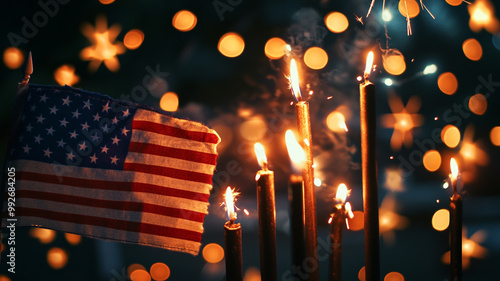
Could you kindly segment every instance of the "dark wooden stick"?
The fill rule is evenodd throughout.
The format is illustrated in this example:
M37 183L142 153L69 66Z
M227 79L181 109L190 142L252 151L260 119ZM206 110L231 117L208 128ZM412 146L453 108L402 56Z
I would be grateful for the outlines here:
M451 277L451 281L462 281L462 197L457 193L455 191L453 195L450 199L450 257Z
M231 221L226 222L224 226L225 253L226 273L226 281L243 281L242 251L241 230L241 224L235 224L233 220L229 220Z

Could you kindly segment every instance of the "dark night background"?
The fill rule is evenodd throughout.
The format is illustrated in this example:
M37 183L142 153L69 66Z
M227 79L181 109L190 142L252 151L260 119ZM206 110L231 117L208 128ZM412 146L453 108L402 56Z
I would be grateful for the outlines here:
M476 232L477 243L488 251L487 255L471 258L469 267L464 272L464 280L500 280L497 272L500 259L500 185L497 178L500 167L500 148L490 141L490 129L500 125L500 70L500 37L483 30L477 33L468 28L469 14L465 3L455 7L442 0L424 2L436 19L424 11L411 20L413 35L406 36L406 19L397 11L398 0L387 0L386 6L393 14L393 20L386 23L387 37L381 17L382 0L376 0L372 14L366 18L370 0L338 1L267 1L261 0L217 1L236 4L220 17L212 1L116 1L106 6L98 2L73 0L59 6L59 11L25 41L16 45L25 55L29 50L33 53L34 69L30 84L55 84L54 71L63 64L73 65L81 80L73 86L119 98L134 100L134 87L142 85L149 69L158 69L166 80L165 90L176 92L179 98L179 108L172 116L199 121L217 130L222 138L208 214L205 219L202 247L198 256L139 246L106 242L85 238L77 245L70 245L59 231L53 243L41 244L24 229L16 229L16 274L8 274L4 250L1 261L0 274L14 280L130 280L122 273L130 264L139 263L147 269L154 263L163 262L171 268L170 280L224 280L224 261L211 265L202 258L201 250L208 243L223 244L223 224L226 219L221 204L223 191L228 184L242 192L237 207L250 210L250 216L238 215L243 228L243 249L244 269L259 267L258 237L254 176L259 168L252 149L253 143L260 140L266 148L271 169L275 171L276 178L278 257L278 278L285 280L291 263L288 218L287 181L290 170L284 139L286 129L295 128L295 115L287 79L289 59L295 58L301 61L304 51L313 46L322 47L328 54L328 64L321 70L308 69L302 62L302 88L315 92L310 98L313 140L317 176L324 181L317 191L318 232L320 240L327 241L329 227L327 223L338 183L345 182L352 191L349 198L354 210L362 211L358 76L363 73L367 50L375 50L376 71L371 76L377 90L379 199L383 208L389 209L395 228L381 233L381 275L397 270L408 280L447 280L449 268L440 260L448 250L448 231L435 231L430 221L437 210L449 207L450 190L441 188L449 172L449 159L460 152L461 146L451 149L441 142L430 141L432 132L453 123L463 135L467 129L472 142L485 153L489 161L485 166L463 160L464 223L468 239ZM80 59L80 51L91 44L79 29L84 22L94 25L99 14L105 16L109 25L118 24L122 27L116 41L122 41L126 32L132 29L141 29L146 36L141 46L117 56L121 66L117 72L111 72L102 64L96 72L87 71L89 62ZM381 115L392 113L387 100L390 94L399 96L405 105L412 96L419 96L423 104L418 112L424 117L423 125L412 130L413 146L392 150L389 142L394 129L382 127ZM9 32L21 35L25 17L29 20L42 9L36 1L4 1L2 9L0 50L12 47ZM17 86L23 75L22 68L11 70L2 63L0 67L1 85L0 120L2 128L0 155L4 160L11 111ZM363 266L363 231L344 231L343 280L358 280L358 272ZM233 58L224 57L217 49L218 38L230 31L240 34L246 43L241 56ZM488 107L484 115L472 114L467 106L468 100L482 83L480 77L493 82L489 90ZM382 66L382 53L390 48L399 50L405 57L406 71L400 76L389 75ZM340 106L348 107L351 117L346 119L348 133L334 133L324 124L327 115ZM293 48L281 59L271 60L264 54L264 44L272 37L280 37ZM180 32L171 25L174 14L186 8L197 16L197 26L189 32ZM346 31L338 34L330 32L325 26L323 16L336 10L347 16L350 25ZM60 270L51 269L46 260L47 251L53 247L64 248L68 254L68 264ZM445 95L438 89L437 78L442 72L451 72L458 78L458 91L453 95ZM480 61L470 61L462 52L462 43L469 38L477 39L484 50ZM429 149L437 149L444 160L436 172L425 170L421 157ZM240 132L248 120L263 120L267 126L246 137ZM137 102L159 108L160 97L149 93ZM437 65L437 73L422 76L421 71L429 64ZM320 264L322 280L327 280L328 265L326 260ZM395 84L389 87L383 83L385 78L391 78ZM462 113L455 110L457 105L464 105ZM500 6L497 0L494 4L498 15ZM362 15L364 25L355 20ZM487 94L486 87L482 87L481 94Z

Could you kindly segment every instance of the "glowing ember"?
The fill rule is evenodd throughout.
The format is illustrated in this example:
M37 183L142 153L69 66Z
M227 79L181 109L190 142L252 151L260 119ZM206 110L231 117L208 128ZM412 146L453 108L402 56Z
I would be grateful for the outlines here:
M265 168L263 167L267 166L267 159L264 147L263 146L261 143L255 143L254 148L257 159L259 164L261 168Z
M118 25L114 25L107 29L107 20L103 17L97 18L95 28L89 24L84 24L82 28L82 32L93 45L83 49L80 54L82 60L90 60L89 69L91 71L96 71L101 64L103 62L110 71L115 72L119 70L120 66L119 62L116 56L125 52L125 48L121 42L114 43L121 29Z
M288 152L293 165L294 171L294 172L299 173L300 173L302 165L302 164L305 160L305 155L304 151L296 139L294 134L291 130L287 130L285 135L285 139Z
M301 90L300 92L299 78L298 71L296 63L294 59L292 59L290 65L290 80L292 91L292 92L297 100L297 101L301 101L302 99Z
M234 200L235 202L235 197L237 194L228 186L225 193L225 203L228 215L228 218L231 220L235 220L237 217L237 215L235 211Z

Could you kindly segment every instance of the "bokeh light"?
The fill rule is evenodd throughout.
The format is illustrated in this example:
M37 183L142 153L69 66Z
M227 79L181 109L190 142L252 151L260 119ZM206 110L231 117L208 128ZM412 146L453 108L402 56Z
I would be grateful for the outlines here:
M124 44L128 49L132 50L136 49L140 47L144 40L144 34L141 30L137 29L133 29L126 33L124 39Z
M389 78L385 78L387 79L384 79L384 84L387 86L392 86L393 84L393 80Z
M197 18L191 11L185 10L181 10L175 14L172 20L172 25L178 30L184 32L190 31L191 30L196 26L197 22Z
M142 269L135 269L130 275L130 277L131 281L151 281L151 277L147 271Z
M500 126L497 126L493 128L492 129L490 132L490 139L493 145L498 146L500 146Z
M133 271L140 269L144 270L144 271L146 270L144 266L140 264L136 263L134 263L130 265L127 268L127 274L130 276L131 275Z
M464 0L446 0L446 2L450 5L455 6L459 6L463 1Z
M335 132L346 132L347 128L345 122L345 118L343 114L337 111L333 111L327 116L326 121L327 127L331 130Z
M81 241L81 236L76 234L66 233L65 234L65 239L72 245L76 245L80 243Z
M424 70L423 69L423 74L426 75L435 73L437 70L437 66L435 64L431 64L431 65L426 66Z
M484 28L489 32L493 34L498 32L500 28L499 20L495 17L494 12L494 7L492 3L488 0L477 0L467 7L470 15L469 26L472 31L477 32Z
M211 128L217 132L221 139L221 141L217 146L217 151L220 153L232 142L233 138L233 129L225 125L216 125Z
M473 61L477 61L481 59L483 51L482 48L481 44L475 39L474 38L470 38L470 39L465 40L462 46L463 51L466 57L471 60Z
M99 0L100 3L106 5L113 3L115 0Z
M365 281L366 279L366 275L365 266L364 266L359 270L358 275L358 279L361 281Z
M321 48L319 47L312 47L307 50L306 51L304 55L304 61L307 66L312 69L317 69L315 70L321 69L325 67L328 61L328 57L327 53Z
M450 221L450 214L448 209L440 209L433 214L432 221L432 226L435 230L440 231L442 231L448 228Z
M20 49L19 49L15 47L10 47L4 50L3 59L5 65L9 68L12 69L16 69L20 67L23 64L24 60L24 56Z
M54 77L57 83L62 86L66 85L71 86L75 84L79 81L79 76L75 74L75 67L71 65L63 65L56 69L54 73Z
M46 244L51 243L55 238L56 237L56 233L54 230L42 228L37 228L35 227L30 229L30 235L35 238L36 238L41 242L39 243Z
M282 39L277 37L273 37L268 40L265 45L264 50L267 57L274 60L279 59L284 56L286 48L286 42Z
M243 138L249 141L260 141L264 136L267 130L267 125L265 121L260 118L254 118L249 120L242 123L240 127L240 132Z
M179 103L179 100L177 94L174 92L168 92L164 94L160 100L160 108L165 111L172 112L173 112L177 111Z
M473 113L478 115L482 115L486 112L487 108L487 101L485 96L479 93L474 95L469 99L468 107Z
M441 134L441 138L444 143L449 147L451 148L455 148L459 143L461 138L461 136L460 132L458 128L452 125L447 125L442 129Z
M220 39L218 43L218 49L220 53L227 57L236 57L240 55L243 51L245 47L245 43L242 37L238 34L233 32L229 32L229 33L224 34Z
M339 33L343 32L348 28L349 24L347 17L343 14L339 12L332 12L325 16L324 20L325 24L330 31L335 33Z
M405 17L407 17L407 12L409 16L411 18L412 18L416 17L420 12L420 5L414 0L400 0L398 6L399 12Z
M382 17L383 21L388 22L392 20L393 16L389 9L385 8L387 9L384 9L382 13Z
M60 269L64 267L67 264L68 260L67 252L62 249L57 247L53 247L48 251L47 256L47 261L50 266L55 269Z
M219 245L215 243L210 243L205 246L202 251L202 255L205 260L209 263L217 263L221 261L224 257L224 249Z
M384 281L404 281L405 279L403 275L401 273L397 272L390 272L384 277Z
M170 276L170 269L166 264L159 262L155 263L150 267L150 274L152 279L158 281L162 281L167 280Z
M259 269L255 267L249 267L245 272L244 274L243 281L261 281L261 273Z
M446 72L441 74L438 78L438 86L440 90L444 93L448 95L452 95L456 92L458 87L458 83L457 79L453 73L449 72Z
M354 231L358 231L363 229L364 227L364 213L361 211L353 211L354 216L352 217L354 218L348 218L349 228L349 230Z
M0 281L11 281L11 280L8 276L1 274L0 277Z
M395 75L399 75L403 73L406 69L406 64L404 58L404 57L399 51L395 50L388 52L382 56L383 58L383 66L386 71L390 74Z
M441 165L441 161L442 161L440 153L436 150L429 150L424 154L423 159L423 163L425 168L429 171L433 172L439 169Z

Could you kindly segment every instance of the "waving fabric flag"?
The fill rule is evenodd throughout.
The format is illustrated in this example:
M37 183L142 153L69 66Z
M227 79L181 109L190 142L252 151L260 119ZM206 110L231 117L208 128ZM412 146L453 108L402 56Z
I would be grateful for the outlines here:
M16 226L38 226L91 237L157 247L194 254L198 254L203 228L203 222L208 209L208 201L217 156L216 147L220 140L216 132L199 123L173 118L138 105L112 99L105 96L68 87L29 85L29 91L24 105L17 143L11 153L9 165L16 169L16 204L15 213L9 213L4 207L3 218L3 227L8 217L17 219Z

